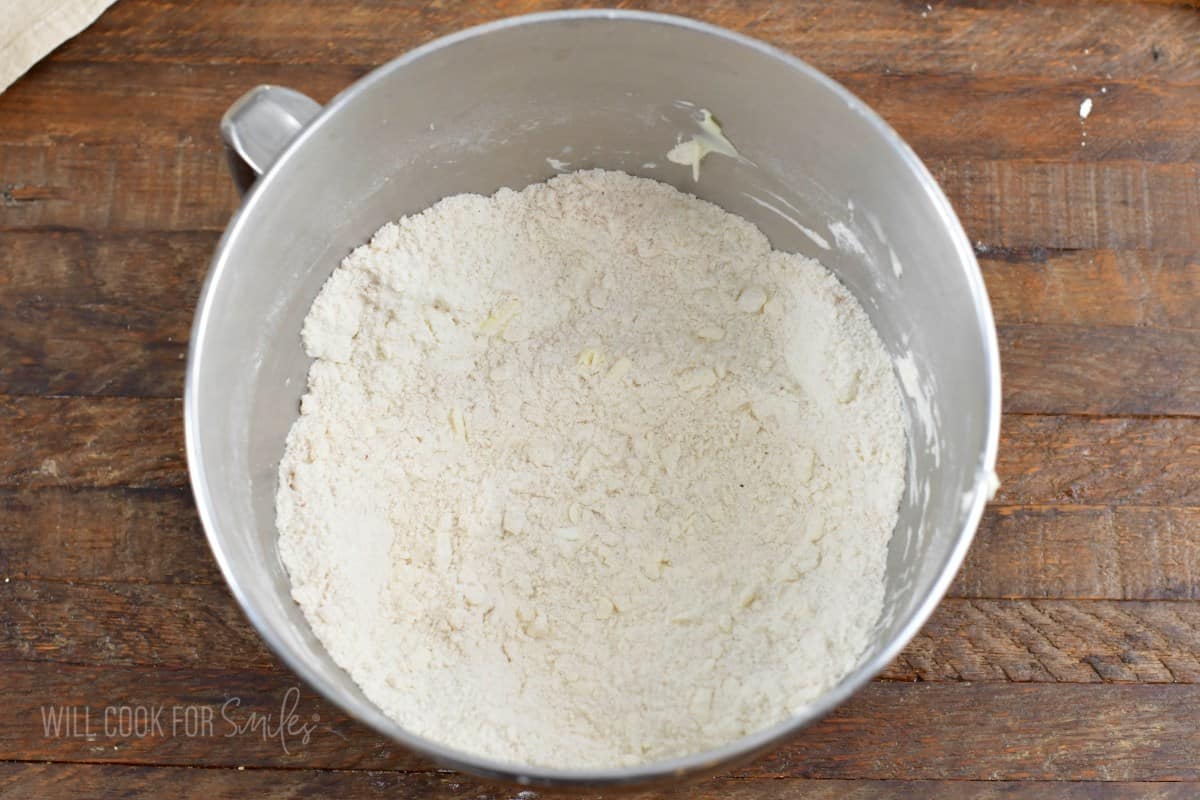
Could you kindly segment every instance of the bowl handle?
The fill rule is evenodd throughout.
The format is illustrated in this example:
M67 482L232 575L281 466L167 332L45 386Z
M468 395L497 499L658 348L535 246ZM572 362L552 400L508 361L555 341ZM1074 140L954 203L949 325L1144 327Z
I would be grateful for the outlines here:
M243 194L252 186L255 180L266 172L289 143L321 110L321 105L300 92L280 86L261 85L252 89L236 101L223 115L220 125L220 132L225 145L230 170L239 191Z

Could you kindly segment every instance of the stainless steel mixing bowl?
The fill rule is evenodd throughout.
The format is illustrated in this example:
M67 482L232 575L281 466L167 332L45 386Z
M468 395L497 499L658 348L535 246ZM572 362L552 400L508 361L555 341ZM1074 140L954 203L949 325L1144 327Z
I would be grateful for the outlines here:
M227 113L222 128L244 180L259 174L219 245L200 299L190 345L185 395L186 440L193 491L209 541L232 591L267 643L302 679L353 716L391 738L455 768L525 783L612 785L711 772L756 753L832 710L888 663L924 623L962 562L986 501L996 455L999 421L999 366L993 319L973 251L945 197L915 155L878 116L839 85L791 56L743 36L682 18L623 11L586 11L531 15L479 27L425 45L372 72L322 108L300 94L267 86L252 92ZM300 324L319 289L341 258L385 223L459 192L487 193L546 180L559 169L611 168L667 182L756 222L777 248L817 257L862 301L894 359L910 428L908 486L889 551L885 611L857 668L800 715L716 750L630 768L566 771L485 760L414 735L381 713L331 659L290 597L288 578L277 554L273 495L286 433L296 417L309 363L300 342ZM697 109L711 109L745 159L709 155L698 180L664 157L677 140L697 132Z

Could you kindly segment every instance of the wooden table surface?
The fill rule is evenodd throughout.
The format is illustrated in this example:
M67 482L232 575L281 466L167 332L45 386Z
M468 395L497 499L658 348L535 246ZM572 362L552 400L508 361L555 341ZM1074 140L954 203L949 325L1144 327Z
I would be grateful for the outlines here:
M1192 798L1200 796L1200 9L1179 3L778 1L662 2L653 9L694 15L778 44L832 75L876 108L909 141L941 181L976 247L998 319L1004 374L1002 484L963 570L927 627L885 673L833 715L756 762L681 793L707 797ZM237 201L225 168L216 122L233 99L258 82L291 85L323 101L374 66L435 36L490 19L550 6L517 0L496 3L396 0L124 0L0 96L0 737L0 795L7 798L154 796L263 797L511 797L518 792L441 770L351 722L304 686L266 650L231 598L206 547L186 482L180 401L190 320L210 255ZM1094 110L1081 121L1079 103L1090 96Z

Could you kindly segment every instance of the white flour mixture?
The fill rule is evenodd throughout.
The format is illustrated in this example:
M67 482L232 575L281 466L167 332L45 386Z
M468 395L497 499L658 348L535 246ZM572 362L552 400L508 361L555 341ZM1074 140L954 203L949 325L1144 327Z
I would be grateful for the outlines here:
M904 483L905 437L899 394L889 360L861 307L834 277L815 261L777 252L751 223L665 185L611 171L567 174L517 192L456 196L381 230L337 269L313 305L302 334L315 363L280 469L277 503L280 548L298 602L332 655L384 711L418 734L475 754L561 769L626 765L710 749L781 720L838 681L856 662L881 611L885 557Z

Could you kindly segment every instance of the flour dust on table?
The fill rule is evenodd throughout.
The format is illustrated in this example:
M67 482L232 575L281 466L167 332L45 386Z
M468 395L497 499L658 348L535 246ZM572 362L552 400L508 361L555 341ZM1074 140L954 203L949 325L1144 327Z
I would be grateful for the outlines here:
M904 483L905 437L899 394L888 357L862 308L833 275L814 260L774 251L753 224L663 184L614 172L588 170L490 197L459 195L381 229L334 271L305 320L302 339L313 361L299 419L288 436L277 499L279 545L295 597L325 647L381 709L410 731L464 751L508 762L564 769L629 765L711 749L780 721L840 680L858 661L882 607L886 553Z

